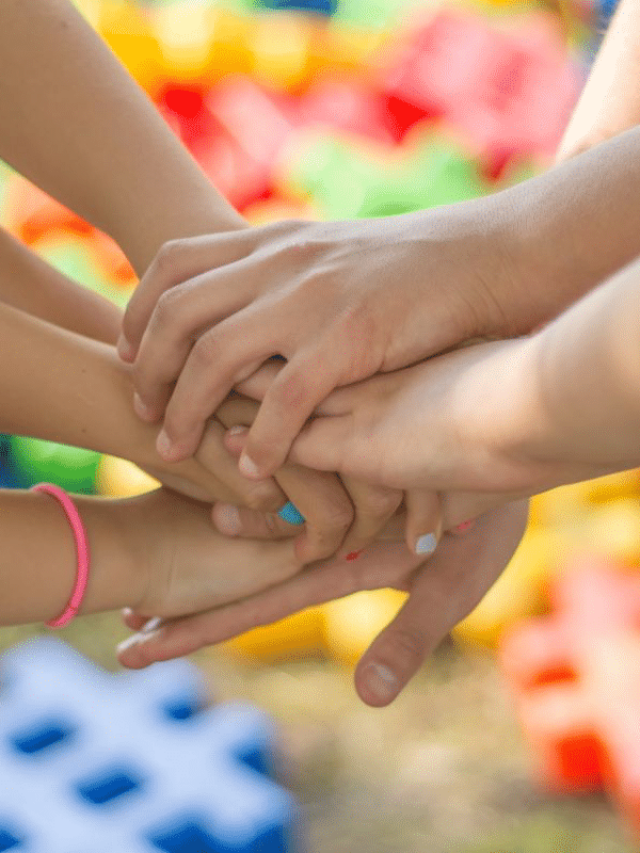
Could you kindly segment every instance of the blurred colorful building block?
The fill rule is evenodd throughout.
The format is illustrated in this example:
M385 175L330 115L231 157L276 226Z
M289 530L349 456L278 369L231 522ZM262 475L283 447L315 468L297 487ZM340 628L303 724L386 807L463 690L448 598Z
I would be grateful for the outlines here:
M12 436L9 463L14 473L15 478L22 488L28 488L39 482L52 482L67 490L77 493L93 493L95 476L101 455L94 451L22 436Z
M338 3L337 0L261 0L261 4L266 8L276 10L294 10L323 15L331 15L336 11Z
M402 147L389 148L311 130L306 133L301 132L286 150L286 161L281 170L276 186L283 192L310 198L325 216L331 219L344 219L392 215L473 198L486 193L488 186L481 177L476 164L452 143L430 135L417 136Z
M462 132L477 149L490 175L498 176L511 159L533 156L551 156L559 141L580 88L579 73L568 56L564 37L555 17L546 14L528 15L510 26L508 32L491 25L482 18L460 10L442 10L407 41L394 46L395 56L384 73L384 86L389 98L389 106L399 126L407 129L421 119L446 119L448 124Z
M0 850L34 853L79 853L86 850L155 853L295 853L300 850L300 816L292 795L272 780L275 728L264 712L241 703L208 707L204 679L196 667L181 659L125 676L105 672L56 639L40 639L15 648L1 658L2 688L0 695Z
M537 772L542 783L554 791L570 793L606 789L636 830L640 834L640 776L637 771L640 749L640 577L617 570L615 564L596 558L586 557L574 561L558 578L553 588L553 615L526 621L514 627L503 639L500 652L501 665L514 694L518 715L537 762Z

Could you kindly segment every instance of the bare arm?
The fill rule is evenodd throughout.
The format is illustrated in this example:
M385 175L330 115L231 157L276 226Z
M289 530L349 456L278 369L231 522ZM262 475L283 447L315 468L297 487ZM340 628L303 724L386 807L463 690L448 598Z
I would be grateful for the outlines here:
M69 0L3 0L0 12L0 157L43 189L114 238L141 275L162 244L173 239L241 227L244 221L223 199L165 123L151 102Z
M610 24L582 94L568 126L558 152L558 159L563 160L573 156L640 123L640 0L622 0Z

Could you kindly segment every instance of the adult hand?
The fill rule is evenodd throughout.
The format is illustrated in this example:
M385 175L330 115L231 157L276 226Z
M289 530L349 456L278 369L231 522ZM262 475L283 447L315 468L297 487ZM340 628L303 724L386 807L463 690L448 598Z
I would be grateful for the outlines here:
M166 244L144 276L127 307L119 353L134 364L139 415L153 422L165 417L157 448L166 460L183 459L196 451L205 421L235 385L253 373L269 356L280 355L288 362L266 395L239 464L244 474L258 479L274 472L284 461L291 443L318 403L337 387L410 364L474 336L490 334L511 335L540 320L528 297L525 311L522 282L512 274L512 262L507 253L508 207L487 198L459 205L388 218L345 222L287 222Z
M409 597L395 619L382 631L359 661L355 674L356 689L364 702L373 706L385 706L394 700L452 627L472 610L504 569L523 534L526 522L526 503L521 502L503 506L485 515L463 536L447 534L433 556L424 565L402 545L382 543L372 546L358 561L348 564L334 560L307 568L291 579L239 602L191 616L154 623L146 633L138 634L121 645L117 657L124 666L137 668L190 653L204 646L221 642L256 626L268 624L304 608L365 589L392 587L408 591ZM145 622L143 615L127 612L124 620L133 630L139 630Z

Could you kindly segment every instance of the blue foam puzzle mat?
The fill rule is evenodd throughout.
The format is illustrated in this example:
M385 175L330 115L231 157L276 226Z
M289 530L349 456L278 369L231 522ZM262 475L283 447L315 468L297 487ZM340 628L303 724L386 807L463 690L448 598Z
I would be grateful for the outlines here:
M271 778L275 727L265 713L243 702L207 707L204 678L197 668L185 660L168 661L134 673L114 674L105 671L56 638L32 640L7 652L0 661L0 853L251 853L301 853L301 813L292 795Z

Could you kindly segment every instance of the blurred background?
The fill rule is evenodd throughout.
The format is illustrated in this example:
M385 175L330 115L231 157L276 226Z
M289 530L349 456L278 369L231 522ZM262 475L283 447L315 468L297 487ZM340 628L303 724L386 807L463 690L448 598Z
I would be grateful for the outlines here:
M640 789L636 780L640 703L634 704L640 649L635 646L640 617L640 474L635 471L556 490L533 500L528 532L504 575L393 705L380 711L364 707L353 690L352 668L375 635L396 613L404 597L393 591L366 592L306 612L192 656L209 678L213 699L246 698L273 715L280 728L281 778L305 808L308 853L620 853L637 849ZM340 219L395 214L487 194L548 168L613 6L584 0L429 2L422 0L138 0L77 0L77 5L147 92L220 190L254 224L285 218ZM0 220L5 227L79 282L125 306L136 281L131 269L113 242L0 164ZM125 497L148 489L153 482L128 462L16 435L1 437L0 486L23 488L46 479L73 491ZM58 634L92 660L115 671L114 645L128 634L115 614L80 619ZM0 630L0 650L47 630L42 625Z

